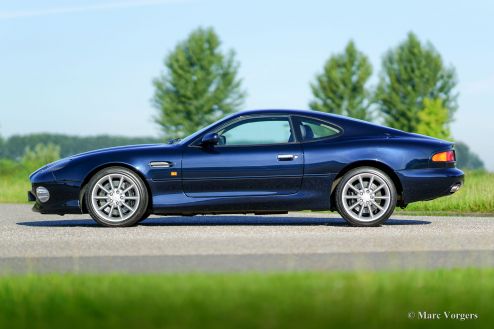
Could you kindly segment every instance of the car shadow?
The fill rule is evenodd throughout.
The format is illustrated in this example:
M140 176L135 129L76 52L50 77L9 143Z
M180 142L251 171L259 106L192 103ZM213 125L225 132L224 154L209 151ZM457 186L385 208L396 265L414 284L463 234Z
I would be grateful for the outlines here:
M217 226L240 225L277 226L288 226L292 225L315 226L319 225L334 226L349 226L346 221L341 218L315 217L286 217L278 216L274 217L256 216L199 216L187 217L176 216L172 217L151 217L138 224L141 226ZM30 221L22 222L18 222L17 225L36 227L100 227L91 219L66 219L60 220L55 220ZM399 219L390 219L383 225L387 226L400 225L425 225L432 223L424 220Z

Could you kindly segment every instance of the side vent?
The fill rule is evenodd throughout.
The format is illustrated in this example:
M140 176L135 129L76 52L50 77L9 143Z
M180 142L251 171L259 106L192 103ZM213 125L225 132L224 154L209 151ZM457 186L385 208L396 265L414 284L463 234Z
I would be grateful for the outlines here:
M150 167L155 168L168 168L173 167L173 163L168 161L153 161L149 163Z

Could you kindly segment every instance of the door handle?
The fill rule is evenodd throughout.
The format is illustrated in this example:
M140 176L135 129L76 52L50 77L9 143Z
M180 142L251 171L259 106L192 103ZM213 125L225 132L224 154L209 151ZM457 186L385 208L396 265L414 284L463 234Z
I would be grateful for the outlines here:
M298 156L297 155L289 154L281 154L277 156L278 161L291 161L298 158Z

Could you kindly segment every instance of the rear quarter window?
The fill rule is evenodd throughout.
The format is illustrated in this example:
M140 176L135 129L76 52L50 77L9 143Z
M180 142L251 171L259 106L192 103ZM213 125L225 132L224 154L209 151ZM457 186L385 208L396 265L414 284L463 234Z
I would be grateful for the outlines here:
M300 134L302 141L306 141L315 140L326 138L337 135L342 131L337 128L326 122L318 120L306 118L298 118L298 125Z

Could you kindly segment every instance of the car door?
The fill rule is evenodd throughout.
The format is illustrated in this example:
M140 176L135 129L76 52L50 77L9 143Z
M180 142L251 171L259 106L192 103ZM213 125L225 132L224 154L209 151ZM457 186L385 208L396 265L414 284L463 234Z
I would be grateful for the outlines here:
M295 136L292 122L289 116L283 115L271 115L269 116L253 116L237 118L214 131L219 135L219 144L207 147L201 146L199 141L194 142L185 149L182 162L182 182L184 193L190 197L232 197L286 195L298 192L302 182L304 159L302 149Z

